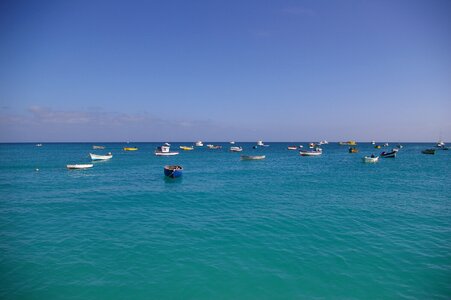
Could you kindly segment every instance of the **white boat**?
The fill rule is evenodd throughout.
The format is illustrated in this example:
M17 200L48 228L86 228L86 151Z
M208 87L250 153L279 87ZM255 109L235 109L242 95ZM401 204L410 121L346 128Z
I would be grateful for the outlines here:
M243 151L242 147L232 146L231 148L230 146L230 151L233 152L239 152Z
M91 153L89 153L89 154L91 158L91 160L107 160L112 158L113 156L111 152L106 155L99 155Z
M385 143L384 146L384 147L388 147L389 145L389 143Z
M93 164L74 164L72 165L67 165L67 169L83 169L92 168L93 166Z
M170 147L172 145L166 142L165 144L164 142L164 145Z
M300 152L301 157L302 156L318 156L322 154L322 150L319 148L316 149L312 151L302 150Z
M231 141L230 144L233 144L231 145L235 144L235 141Z
M257 156L251 156L241 155L241 160L260 160L265 159L266 156L265 155Z
M268 147L269 145L264 144L263 141L259 140L258 142L257 140L257 146L264 147Z
M40 144L36 144L36 147L42 147L42 144L38 143Z
M160 147L157 147L154 154L157 156L170 156L177 155L180 153L178 152L172 152L170 151L170 147L164 145Z
M376 143L374 140L370 143L373 145L377 144Z
M363 162L366 163L374 163L378 162L379 157L377 156L371 155L373 156L367 156L363 157Z
M328 141L326 140L322 140L324 141L320 141L319 144L320 145L328 144Z
M93 145L92 148L95 149L105 149L105 146Z
M204 146L202 141L196 141L195 145L198 147L203 147Z

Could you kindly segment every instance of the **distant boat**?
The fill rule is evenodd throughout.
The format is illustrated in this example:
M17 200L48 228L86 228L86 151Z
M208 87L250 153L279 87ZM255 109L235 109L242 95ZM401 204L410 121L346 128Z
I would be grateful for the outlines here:
M179 148L186 151L189 151L194 149L194 147L190 146L192 147L188 146L180 146Z
M375 145L374 148L379 149L382 147L379 145Z
M373 145L377 144L376 143L374 140L370 143Z
M241 155L241 160L260 160L265 159L266 156L265 155L257 156L253 156Z
M105 146L93 145L92 148L95 149L105 149Z
M320 141L319 144L320 145L329 144L327 140L322 140L324 141Z
M170 147L172 145L170 144L166 142L165 141L164 146L166 146Z
M232 152L239 152L243 151L242 147L233 146L228 149Z
M287 149L290 150L297 150L297 146L288 146Z
M37 145L36 143L36 147L42 147L42 144L38 143Z
M309 146L310 149L312 149L316 147L316 144L314 143L310 143Z
M339 142L339 145L348 145L353 146L357 145L356 141L352 140L344 142Z
M363 157L363 162L366 163L374 163L378 162L379 157L378 156L370 155L372 156L367 156Z
M66 166L68 170L69 169L83 169L92 168L93 166L93 164L76 164L70 165L70 164Z
M402 149L404 147L400 144L399 143L396 147L399 149Z
M126 151L136 151L139 149L136 147L124 147L123 150Z
M89 153L89 154L91 158L91 160L107 160L112 158L113 156L111 152L106 155L99 155L91 153Z
M231 145L235 144L235 141L230 141L230 144L233 144Z
M221 149L223 147L219 145L208 144L207 147L209 149L213 149L213 150L217 149Z
M157 156L170 156L177 155L180 153L178 152L171 152L169 146L163 146L165 145L158 147L157 148L154 153Z
M177 165L171 166L168 165L164 167L164 175L171 178L176 178L182 176L183 167Z
M268 147L269 145L264 144L263 141L259 140L258 142L257 140L257 146L264 147Z
M198 147L203 147L204 146L202 141L196 141L195 145Z
M360 151L355 147L350 147L348 151L350 152L348 153L357 153Z
M384 146L384 147L388 147L389 145L389 143L385 143Z
M317 149L308 151L309 150L301 150L300 153L301 156L318 156L322 154L322 150L318 148Z
M436 147L441 147L445 146L445 143L441 140L439 140L436 145Z
M394 149L390 152L385 152L385 151L380 154L380 157L385 158L395 158L397 154L398 151Z
M423 152L421 153L426 154L433 154L431 155L435 154L436 150L437 149L426 149L421 151Z

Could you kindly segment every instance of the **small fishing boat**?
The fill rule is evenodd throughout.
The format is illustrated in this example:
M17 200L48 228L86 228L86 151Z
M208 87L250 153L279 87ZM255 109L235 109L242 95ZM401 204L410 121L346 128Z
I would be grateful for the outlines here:
M355 147L350 147L348 151L350 152L348 153L357 153L360 151Z
M297 150L297 146L288 146L287 149L290 150Z
M36 147L42 147L42 144L38 143L40 144L36 144Z
M421 153L426 154L435 154L436 150L434 149L426 149L421 151L423 152Z
M180 153L178 152L172 152L170 151L170 147L168 146L162 145L164 146L157 147L157 148L154 153L157 156L170 156L177 155Z
M72 164L74 165L69 164L65 167L67 167L67 169L85 169L92 168L93 166L93 164Z
M239 152L243 151L242 147L234 146L233 146L228 149L232 152Z
M388 147L389 145L389 143L384 143L384 147Z
M318 148L314 149L316 150L301 150L300 153L301 156L318 156L322 154L322 150Z
M370 143L373 145L377 144L376 143L374 140Z
M194 149L194 147L190 146L192 147L186 146L180 146L179 148L186 151L190 151Z
M136 147L124 147L123 150L126 151L136 151L139 149Z
M379 149L382 147L379 145L375 145L374 148Z
M230 141L230 144L233 144L231 145L235 144L235 141Z
M208 144L207 147L209 149L214 149L212 150L220 149L223 147L219 145Z
M393 148L391 152L385 152L385 151L380 154L380 157L385 158L395 158L397 154L398 151L394 149Z
M269 145L264 144L263 141L259 140L258 142L257 140L257 146L264 147L268 147Z
M328 144L330 143L326 140L322 140L324 141L320 141L319 144L320 145Z
M195 145L198 147L203 147L203 142L201 141L196 141Z
M164 166L164 175L171 178L176 178L182 176L183 167L182 166L174 165L166 165L168 166Z
M366 163L374 163L378 162L379 157L378 156L370 155L372 156L367 156L363 157L363 162Z
M91 158L91 160L107 160L112 158L113 156L111 152L107 153L109 154L103 155L99 155L91 153L89 153L89 154Z
M95 150L99 149L100 150L105 149L105 146L94 145L91 147Z
M257 156L253 156L241 155L241 160L260 160L265 159L266 156L264 155Z
M353 146L357 145L356 141L352 140L344 142L339 142L339 145L346 145Z

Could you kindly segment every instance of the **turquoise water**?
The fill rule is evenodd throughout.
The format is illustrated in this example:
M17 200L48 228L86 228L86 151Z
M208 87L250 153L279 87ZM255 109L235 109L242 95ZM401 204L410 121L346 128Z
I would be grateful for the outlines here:
M265 161L239 161L239 154L220 150L197 149L172 157L155 157L152 153L157 144L138 142L139 152L123 152L124 144L105 144L108 148L97 153L114 152L112 161L96 162L93 169L78 171L66 171L65 164L88 162L92 144L46 144L38 148L31 144L0 144L0 299L337 299L451 299L451 151L438 151L436 155L424 155L419 152L433 144L405 144L396 159L384 159L376 164L362 164L362 156L377 151L369 144L359 145L361 153L349 154L346 147L333 144L323 146L324 154L320 157L300 157L297 151L288 151L285 143L273 143L270 147L251 150L251 144L241 144L247 153L265 153ZM185 167L183 179L167 180L163 175L164 164L179 164Z

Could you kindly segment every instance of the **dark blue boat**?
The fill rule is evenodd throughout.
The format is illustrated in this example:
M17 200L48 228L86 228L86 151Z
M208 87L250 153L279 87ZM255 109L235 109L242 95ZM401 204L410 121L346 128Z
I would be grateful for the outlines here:
M174 178L181 177L182 175L183 167L174 165L175 166L165 166L164 168L164 172L165 176L172 178Z

